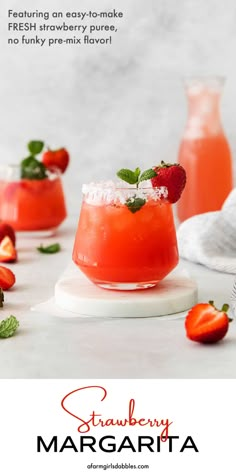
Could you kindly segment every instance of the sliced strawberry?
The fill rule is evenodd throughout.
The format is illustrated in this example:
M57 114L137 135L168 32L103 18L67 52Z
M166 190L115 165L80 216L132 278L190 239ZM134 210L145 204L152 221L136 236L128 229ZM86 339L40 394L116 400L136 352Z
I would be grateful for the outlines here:
M0 244L1 242L5 236L9 236L12 241L14 246L15 246L16 241L16 237L14 229L8 224L0 221Z
M212 301L208 303L200 303L196 305L189 311L185 321L185 325L187 337L192 340L197 342L204 343L214 343L222 339L226 334L228 330L230 320L226 312L230 305L224 304L221 310L216 309Z
M44 165L48 168L53 171L55 168L60 170L63 174L64 173L68 166L70 158L68 152L65 148L61 148L57 150L49 150L44 153L42 157L42 161Z
M151 179L152 185L154 187L158 187L163 186L167 187L168 193L168 199L170 203L175 203L179 200L183 190L186 184L186 173L184 169L181 165L177 164L167 164L162 160L161 164L153 169L157 175Z
M16 280L15 277L14 273L9 269L5 267L1 266L0 267L0 288L2 288L2 290L7 290L11 288L15 283Z
M13 243L9 236L5 236L0 245L0 262L12 262L16 261L17 257L17 253Z

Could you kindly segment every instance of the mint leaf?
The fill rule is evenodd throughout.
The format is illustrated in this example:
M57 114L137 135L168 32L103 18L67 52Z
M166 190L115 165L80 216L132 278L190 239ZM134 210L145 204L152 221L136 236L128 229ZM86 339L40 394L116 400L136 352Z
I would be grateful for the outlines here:
M47 178L46 168L43 163L40 162L32 155L21 161L21 178L24 179L37 180L41 180Z
M157 175L155 171L153 169L149 169L141 173L141 171L139 167L137 167L134 171L127 169L122 168L117 172L117 176L121 179L130 184L136 184L137 189L138 189L139 183L143 181L148 180L156 176ZM134 213L141 209L143 205L145 205L146 201L145 199L137 197L135 194L134 197L131 197L127 199L125 204L132 213Z
M140 171L139 167L138 169L137 167L134 172L132 170L128 169L121 169L117 172L117 176L122 180L130 184L137 184Z
M0 305L1 309L3 306L4 298L4 294L2 288L0 288Z
M40 141L30 141L27 146L30 153L30 154L34 156L42 152L44 146L44 142Z
M0 338L7 338L13 336L19 325L19 321L13 316L11 315L10 317L0 322Z
M130 197L126 202L125 204L132 213L135 213L141 209L144 204L145 206L146 200L138 197Z
M45 247L42 245L38 247L37 246L37 250L41 253L48 254L53 254L59 252L61 249L61 247L59 243L55 243L55 244L50 245L46 247Z
M151 178L156 177L157 174L156 173L153 169L149 169L145 171L141 174L141 175L139 179L139 182L151 179Z
M139 167L137 167L134 172L134 173L137 177L138 178L139 178L141 171Z

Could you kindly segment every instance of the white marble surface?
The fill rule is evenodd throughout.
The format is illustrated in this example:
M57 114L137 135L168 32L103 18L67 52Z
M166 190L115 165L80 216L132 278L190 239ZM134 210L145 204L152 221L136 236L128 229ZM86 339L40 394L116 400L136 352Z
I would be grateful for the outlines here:
M0 341L0 378L236 378L236 323L231 324L230 331L224 341L214 346L205 346L190 342L185 336L184 319L175 320L155 318L137 319L58 318L47 313L30 311L31 306L46 300L52 296L56 279L66 267L70 259L76 223L74 219L66 223L55 239L59 241L63 248L62 252L49 256L38 253L35 249L40 240L27 240L18 238L19 262L12 267L17 275L17 283L14 289L6 293L6 302L0 314L1 319L14 313L20 321L20 328L14 337ZM200 266L182 261L182 266L188 270L199 286L199 300L206 301L213 298L218 306L229 300L233 280L233 276L211 271Z

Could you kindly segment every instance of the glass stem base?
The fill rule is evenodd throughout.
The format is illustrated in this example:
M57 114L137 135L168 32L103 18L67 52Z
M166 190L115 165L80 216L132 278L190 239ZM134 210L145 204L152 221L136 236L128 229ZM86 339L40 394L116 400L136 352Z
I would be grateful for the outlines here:
M108 282L98 283L100 282L95 282L96 285L101 288L110 290L127 291L142 290L155 287L157 284L157 282L146 282L140 283L142 282L136 283L122 283Z
M26 230L20 231L16 231L17 235L17 238L24 238L28 239L33 238L45 238L54 236L56 234L58 227L56 227L52 228L43 230L39 230L25 231Z

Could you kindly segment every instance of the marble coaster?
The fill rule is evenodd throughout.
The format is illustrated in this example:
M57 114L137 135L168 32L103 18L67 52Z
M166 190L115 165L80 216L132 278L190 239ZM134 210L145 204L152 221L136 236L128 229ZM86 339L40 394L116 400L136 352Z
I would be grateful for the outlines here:
M58 281L55 286L54 300L55 304L60 310L60 316L62 316L65 309L65 317L68 317L68 311L72 317L83 316L118 318L157 317L179 313L187 310L193 306L197 301L197 284L187 276L177 272L172 273L155 287L150 289L134 291L119 291L102 289L93 284L75 267L70 266Z

